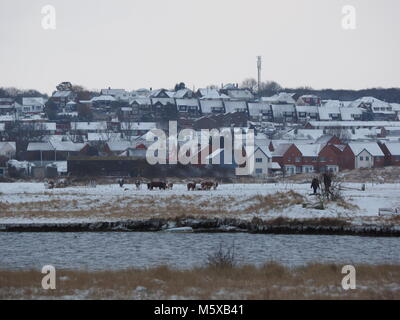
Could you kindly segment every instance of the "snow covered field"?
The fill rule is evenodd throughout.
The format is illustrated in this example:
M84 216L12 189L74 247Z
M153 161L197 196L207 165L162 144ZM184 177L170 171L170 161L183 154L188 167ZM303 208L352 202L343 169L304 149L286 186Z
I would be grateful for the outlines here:
M109 221L125 219L170 218L185 216L230 217L234 218L249 219L256 217L263 219L273 219L279 217L283 217L300 219L329 217L334 218L342 218L357 223L387 219L378 215L380 208L393 208L400 207L400 184L366 184L366 191L361 191L362 184L344 184L343 194L348 205L342 205L330 202L325 210L303 208L302 202L316 202L316 197L310 196L311 190L309 184L234 184L220 185L217 191L202 191L188 192L185 185L175 185L174 190L166 191L149 191L143 185L141 190L137 190L133 185L126 185L123 189L116 185L99 185L95 188L78 186L59 189L47 190L43 183L0 183L0 223L64 222ZM292 201L290 189L304 197L302 201ZM273 197L265 199L269 194Z

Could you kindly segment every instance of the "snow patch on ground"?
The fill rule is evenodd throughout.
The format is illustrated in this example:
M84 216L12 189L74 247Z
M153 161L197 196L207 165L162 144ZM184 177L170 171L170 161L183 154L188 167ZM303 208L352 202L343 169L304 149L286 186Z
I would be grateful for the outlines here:
M264 219L283 217L296 219L313 218L347 218L351 219L378 218L380 208L393 208L400 207L400 184L367 184L365 192L361 190L362 184L350 183L343 184L344 189L343 194L346 200L360 209L344 208L331 202L325 210L305 208L301 205L294 205L282 210L271 210L266 213L239 213L248 207L248 199L258 195L264 196L281 192L285 193L292 190L302 195L310 202L317 202L316 198L310 195L311 189L309 184L278 183L274 184L232 184L220 185L218 190L208 192L204 191L188 192L185 185L175 185L174 190L164 191L157 190L149 191L144 188L138 190L132 185L126 185L123 189L116 185L98 185L95 189L82 186L69 187L64 189L47 190L43 183L0 183L0 205L5 204L12 208L12 215L0 212L0 223L80 223L98 221L96 220L111 221L115 220L106 209L100 215L83 217L77 214L75 218L73 212L96 210L100 210L111 203L117 208L123 209L129 201L129 206L138 206L151 205L151 201L157 204L174 197L183 204L203 206L206 201L212 207L214 203L222 201L226 209L239 212L234 218L249 219L256 217ZM49 212L54 212L54 217L41 217L40 212L44 209ZM33 205L28 210L39 213L34 217L27 215L25 206ZM49 204L53 201L62 203L58 206ZM69 212L68 216L64 216L58 212ZM162 211L158 217L162 217ZM146 199L145 204L142 199Z

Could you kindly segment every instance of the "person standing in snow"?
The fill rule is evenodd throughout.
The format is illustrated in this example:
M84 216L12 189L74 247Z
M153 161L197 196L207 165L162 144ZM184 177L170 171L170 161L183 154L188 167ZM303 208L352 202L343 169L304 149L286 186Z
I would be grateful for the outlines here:
M313 194L316 195L317 193L317 191L320 187L320 183L318 179L316 178L315 178L312 180L311 187L313 190Z
M330 187L331 189L332 182L332 178L330 173L324 173L323 178L325 190L325 194L327 195L327 198L331 192Z

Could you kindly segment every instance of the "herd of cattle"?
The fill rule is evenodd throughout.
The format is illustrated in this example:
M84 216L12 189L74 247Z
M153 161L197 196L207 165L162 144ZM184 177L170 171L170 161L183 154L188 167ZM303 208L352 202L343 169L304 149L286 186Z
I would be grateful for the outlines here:
M197 191L195 190L204 191L208 191L212 189L216 190L219 186L218 182L208 181L204 181L197 185L197 183L193 182L187 184L187 190L190 191ZM172 183L163 182L159 181L152 182L148 183L147 186L148 190L153 190L158 188L160 190L172 190L174 186ZM141 181L136 181L135 185L137 189L140 189L141 185Z
M142 185L147 185L147 189L151 191L156 189L163 190L172 190L175 184L162 181L152 181L146 184L146 183L136 179L135 183L136 189L139 190L141 189ZM187 191L209 191L213 189L216 190L219 186L218 182L210 181L203 181L199 183L193 182L187 183ZM68 179L60 179L58 180L49 180L45 182L46 189L65 188L72 185ZM119 187L123 188L126 183L125 178L121 178L117 180ZM96 184L95 180L90 180L88 186L96 188Z

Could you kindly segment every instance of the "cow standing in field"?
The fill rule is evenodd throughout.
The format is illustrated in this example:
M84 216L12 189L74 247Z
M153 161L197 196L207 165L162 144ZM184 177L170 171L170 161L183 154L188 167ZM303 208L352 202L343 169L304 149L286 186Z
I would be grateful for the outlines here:
M195 191L196 189L196 183L188 183L187 186L188 191Z
M118 180L118 185L119 183L120 188L124 188L123 187L125 183L125 180L122 178Z
M148 184L148 188L149 190L153 190L155 188L159 188L161 190L166 190L167 188L167 184L164 182L152 182Z
M173 183L168 183L167 187L169 190L173 190L173 185L174 187Z
M141 181L139 180L138 179L135 183L136 189L139 190L141 189Z
M45 182L45 187L48 189L54 189L55 187L55 182L53 180L49 180L46 184Z
M201 184L201 189L204 190L208 191L212 189L212 187L215 191L218 187L218 183L216 181L215 183L210 181L206 181L202 183Z

